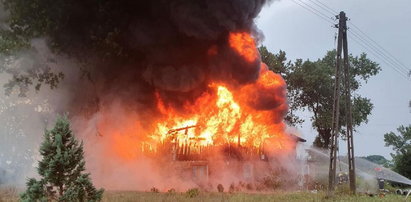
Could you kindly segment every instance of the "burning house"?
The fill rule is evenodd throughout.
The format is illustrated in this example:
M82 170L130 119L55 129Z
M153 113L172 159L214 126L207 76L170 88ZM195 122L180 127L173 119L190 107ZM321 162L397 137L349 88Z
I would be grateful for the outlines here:
M194 102L186 102L180 110L168 106L157 92L156 97L157 108L163 117L157 120L148 141L141 141L141 149L144 154L157 158L156 155L166 156L171 161L178 162L187 170L192 169L191 178L204 179L218 170L225 169L236 169L235 173L239 173L242 180L253 180L257 173L262 176L267 175L264 171L282 167L282 162L294 159L297 142L305 140L285 132L286 125L282 120L287 109L286 92L286 85L281 76L269 70L265 64L261 63L254 39L251 35L245 32L230 33L228 41L230 49L246 63L258 63L259 73L256 81L247 85L239 86L215 82L209 83L206 91L201 94ZM208 54L213 55L219 53L215 47L210 47ZM213 165L215 161L219 161L219 165ZM259 170L253 171L258 166Z
M284 118L288 110L286 84L281 75L272 71L261 60L257 47L262 38L254 22L261 9L268 1L264 0L192 1L181 0L173 1L112 1L96 5L85 2L67 8L62 34L50 40L66 45L67 51L89 62L85 66L84 71L87 79L76 82L70 90L69 110L72 116L73 126L84 142L87 165L95 182L109 189L146 189L152 186L186 188L197 184L192 178L206 179L213 184L252 180L265 175L274 169L290 168L295 155L298 138L288 133ZM127 182L117 180L127 178Z
M284 145L283 139L279 141L275 138L268 138L264 140L262 144L257 147L253 147L241 146L241 138L239 135L236 144L232 142L220 145L201 144L206 140L204 137L199 137L193 134L191 130L195 131L196 125L188 126L169 130L166 135L166 140L160 144L158 150L161 155L166 155L170 162L178 165L180 170L185 170L189 173L188 177L198 182L207 181L210 173L209 164L213 165L213 154L219 154L225 158L223 160L226 165L225 169L229 169L230 165L234 163L243 170L236 173L242 174L241 179L247 181L253 181L259 171L263 176L270 173L261 173L261 170L254 170L254 164L260 164L260 168L264 167L268 172L272 169L276 169L281 168L281 161L279 165L270 165L268 161L282 160L276 158L277 156L272 152L276 150L280 152ZM300 142L305 142L305 140L297 136L290 134L286 141L292 141L285 144L294 144L292 151L288 151L283 155L289 160L294 160L295 156L296 145ZM214 172L218 172L223 168L219 167ZM149 154L151 150L146 148Z
M297 142L305 140L286 132L287 125L284 121L284 117L288 108L286 94L286 84L282 77L270 70L260 59L255 40L248 32L233 32L228 35L228 48L231 55L236 58L254 74L256 80L242 84L235 80L210 79L206 81L202 90L193 98L185 98L180 96L179 105L175 104L171 94L160 89L154 90L156 117L149 120L146 127L141 126L144 120L133 121L121 126L121 129L113 129L113 121L107 121L111 116L102 111L97 126L103 138L109 139L105 146L115 158L131 161L141 158L149 159L156 164L159 173L172 172L175 177L182 181L189 181L195 184L202 183L215 182L227 175L232 176L226 182L231 183L235 181L253 182L267 176L274 170L289 169L289 164L295 160ZM216 46L210 46L207 52L208 58L219 57L220 51ZM149 75L154 72L144 72Z

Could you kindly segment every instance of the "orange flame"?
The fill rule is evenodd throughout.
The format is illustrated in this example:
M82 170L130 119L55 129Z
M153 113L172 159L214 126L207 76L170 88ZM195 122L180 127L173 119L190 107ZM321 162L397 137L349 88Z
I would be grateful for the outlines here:
M282 120L284 114L276 114L277 110L272 110L260 111L248 105L254 100L249 96L253 96L257 89L263 89L277 91L282 95L277 95L282 98L279 108L286 107L285 92L285 83L281 76L268 70L263 66L260 76L256 83L247 85L239 89L230 89L226 86L222 84L211 84L208 88L212 89L211 93L205 93L196 100L195 104L188 103L183 107L187 110L182 113L164 107L162 99L157 95L158 110L162 112L167 111L165 117L156 123L156 128L152 134L152 138L159 142L167 141L170 136L170 129L175 129L193 126L197 126L179 132L175 131L175 141L182 143L190 143L203 146L214 145L234 144L249 147L261 148L267 138L278 137L284 136L284 128L285 126L283 122L275 122L274 120L278 119Z
M230 47L234 49L240 56L244 57L246 61L250 62L254 62L258 57L258 52L256 48L256 45L254 40L249 33L243 32L239 32L235 33L230 33L229 38L229 43Z
M117 145L112 148L124 159L130 159L135 158L134 149L140 147L138 152L158 152L161 147L170 143L180 146L187 145L197 148L212 146L236 145L240 147L251 148L258 152L267 145L273 150L284 153L291 152L294 144L285 132L284 114L288 107L286 97L286 84L281 76L269 70L265 64L261 63L259 77L255 82L239 87L235 87L222 83L210 83L206 91L193 102L186 102L182 108L176 109L166 103L159 92L155 93L157 110L162 115L140 134L138 139L133 139L128 136L134 133L127 130L127 135L121 134L113 142ZM254 40L249 33L238 32L229 34L229 45L248 62L255 62L259 56ZM207 54L218 54L217 48L212 46ZM124 128L135 128L132 126L124 126Z

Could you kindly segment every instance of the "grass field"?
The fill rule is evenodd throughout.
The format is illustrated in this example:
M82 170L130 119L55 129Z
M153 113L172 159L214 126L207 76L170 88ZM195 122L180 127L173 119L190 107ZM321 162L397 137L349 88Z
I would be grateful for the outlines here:
M147 192L125 191L105 191L103 198L104 202L112 201L114 202L157 201L166 202L195 201L252 201L276 201L280 202L297 201L371 201L404 201L405 197L400 195L388 194L384 197L381 198L377 196L371 197L364 194L357 194L356 196L344 195L337 195L331 198L326 198L325 193L321 192L320 193L300 192L287 192L265 193L215 193L199 192L199 195L190 195L186 193L159 193ZM0 202L11 201L18 201L18 190L11 188L2 188L0 191Z
M404 201L405 197L397 195L386 195L385 197L381 198L377 196L371 197L367 195L360 195L355 196L343 195L338 195L332 198L326 198L325 193L316 193L318 194L303 192L281 193L255 193L251 194L243 193L235 193L231 194L227 193L201 193L197 196L191 198L185 193L176 193L172 194L162 193L134 192L107 192L104 197L103 201L151 201L162 201L166 202L168 201L172 202L183 201L246 201L254 202L265 201L276 201L280 202L297 201L371 201Z

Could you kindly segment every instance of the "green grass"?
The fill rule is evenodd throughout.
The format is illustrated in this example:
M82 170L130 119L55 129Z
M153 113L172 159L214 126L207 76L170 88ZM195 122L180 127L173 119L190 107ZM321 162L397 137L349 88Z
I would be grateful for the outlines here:
M226 201L240 202L245 201L255 202L264 201L284 202L295 201L362 201L368 202L375 201L404 201L405 196L391 194L387 194L385 197L381 198L377 196L371 197L364 194L357 194L356 196L352 196L344 194L337 194L331 198L327 198L324 192L315 193L305 192L286 192L264 193L234 193L202 192L200 191L198 195L189 194L185 192L181 193L178 192L166 193L140 192L134 191L106 191L103 196L103 202L132 202L159 201L163 202L206 201L215 202ZM0 202L7 201L18 201L18 191L13 188L0 188Z

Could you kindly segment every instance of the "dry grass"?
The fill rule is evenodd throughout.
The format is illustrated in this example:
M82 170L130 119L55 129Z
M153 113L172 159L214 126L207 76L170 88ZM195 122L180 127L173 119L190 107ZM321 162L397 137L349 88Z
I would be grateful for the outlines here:
M164 202L191 201L248 201L252 202L267 201L276 201L280 202L297 201L368 201L403 201L405 197L396 195L388 195L384 198L380 198L376 196L372 197L365 195L358 194L357 196L342 195L338 195L332 198L327 199L324 193L319 193L317 194L305 192L293 192L287 193L283 192L273 193L235 193L231 194L227 193L207 193L201 192L198 196L191 198L185 193L175 193L171 194L165 193L133 192L106 192L103 201L129 201L127 202L136 201L160 201Z
M280 202L297 201L370 201L404 201L404 196L390 194L383 198L375 196L373 197L361 194L355 196L345 195L337 195L332 198L326 198L323 192L316 193L302 192L287 192L265 193L222 193L214 192L210 193L206 192L200 192L198 196L191 198L185 193L157 193L147 192L125 191L105 191L103 198L103 202L132 202L159 201L163 202L206 201L215 202L226 201L233 201L237 202L248 201L252 202L267 201L276 201ZM19 190L8 187L0 188L0 202L13 201L18 201L18 196Z
M0 186L0 202L18 201L19 190L17 188L11 187L4 187Z

